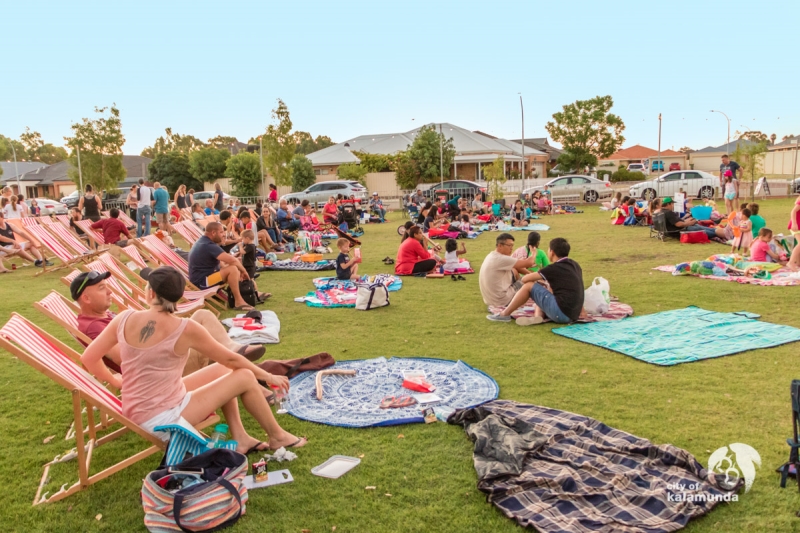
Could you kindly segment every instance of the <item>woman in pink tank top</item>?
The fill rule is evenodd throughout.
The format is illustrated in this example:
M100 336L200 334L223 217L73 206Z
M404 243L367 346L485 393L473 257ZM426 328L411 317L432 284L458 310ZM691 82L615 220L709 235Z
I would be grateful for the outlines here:
M241 422L238 406L238 398L269 436L269 448L274 450L282 447L300 447L306 444L306 438L298 438L282 429L277 422L265 398L265 390L257 381L262 380L271 386L283 390L289 390L287 377L273 375L252 364L249 360L218 343L199 323L174 316L177 301L182 297L186 279L173 267L161 267L150 272L147 278L146 296L151 308L143 311L127 311L115 317L109 325L86 349L81 359L86 368L99 379L122 390L122 415L154 434L153 427L173 423L194 426L206 419L209 414L221 408L234 439L243 453L266 450L268 446L247 434ZM182 378L189 348L217 362ZM113 376L101 359L117 344L120 348L122 373Z

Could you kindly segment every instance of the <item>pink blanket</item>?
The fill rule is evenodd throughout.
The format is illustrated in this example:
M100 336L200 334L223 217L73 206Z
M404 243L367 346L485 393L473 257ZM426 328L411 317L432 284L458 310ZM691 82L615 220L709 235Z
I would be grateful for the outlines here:
M792 270L785 268L781 268L771 274L772 278L768 280L744 276L729 276L698 275L690 274L688 276L721 281L736 282L742 284L750 284L762 286L793 286L800 285L800 278L791 277L787 277L788 274L792 274ZM653 268L656 270L671 273L675 270L675 265L664 265Z
M576 321L583 323L617 320L631 316L634 314L632 307L626 304L618 302L611 302L609 311L600 316L589 315L587 319L583 319ZM536 305L531 299L527 303L511 314L512 318L529 317L534 316L536 309ZM505 308L504 306L490 306L489 311L493 314L500 314ZM550 321L546 319L545 322Z

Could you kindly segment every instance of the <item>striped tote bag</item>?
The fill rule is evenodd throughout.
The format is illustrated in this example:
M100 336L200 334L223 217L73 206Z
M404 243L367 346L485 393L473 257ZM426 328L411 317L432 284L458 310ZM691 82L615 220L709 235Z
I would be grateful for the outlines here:
M243 480L247 473L248 463L246 456L234 451L225 449L212 449L173 466L151 472L144 481L141 493L145 515L144 523L149 532L158 533L216 531L234 524L246 511L248 493Z

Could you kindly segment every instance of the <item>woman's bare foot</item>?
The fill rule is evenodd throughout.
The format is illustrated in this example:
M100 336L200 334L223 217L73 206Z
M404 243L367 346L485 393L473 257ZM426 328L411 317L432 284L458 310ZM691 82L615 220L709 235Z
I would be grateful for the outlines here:
M283 435L279 437L274 437L270 436L269 444L269 448L274 451L282 447L299 448L305 446L308 441L304 436L299 438L287 432L283 432Z

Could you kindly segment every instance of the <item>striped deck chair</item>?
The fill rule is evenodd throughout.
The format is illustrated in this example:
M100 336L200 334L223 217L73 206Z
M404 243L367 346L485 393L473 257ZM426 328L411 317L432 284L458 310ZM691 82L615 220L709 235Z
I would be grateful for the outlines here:
M90 220L81 220L79 221L75 221L75 223L89 238L94 244L98 248L105 246L106 244L102 233L92 228L91 225L94 223Z
M124 280L116 278L113 274L108 280L111 290L123 299L127 308L137 310L143 310L146 306L144 292L128 280ZM104 263L98 260L96 260L85 265L88 270L104 273L110 271Z
M196 224L191 220L186 221L185 225L190 232L198 239L204 235L203 230Z
M72 393L74 426L83 429L82 409L85 404L88 427L81 431L76 431L76 442L75 455L59 456L44 466L44 471L32 505L61 500L94 484L154 454L166 450L166 443L128 419L122 413L122 402L76 362L81 356L69 347L33 324L17 313L12 313L11 318L0 330L0 346ZM91 461L99 447L129 432L137 434L150 445L147 449L133 455L95 474L91 474ZM42 495L52 465L70 460L77 457L79 480L67 489L65 484L60 490L48 498L46 493ZM102 424L95 424L95 407L102 417L124 426L99 438L98 431L104 429ZM196 427L202 429L216 423L220 418L213 414Z
M40 241L44 248L61 261L61 265L54 267L47 267L44 262L42 272L47 271L51 271L70 266L74 263L81 260L81 256L73 253L59 240L46 230L47 227L40 225L26 227L26 230Z
M56 215L55 217L57 221L61 223L63 225L68 228L70 228L70 219L69 215Z
M91 342L90 338L78 329L78 315L80 311L76 304L55 290L51 290L50 294L41 300L33 303L34 307L60 325L80 344L87 347Z
M149 235L142 238L140 242L153 257L161 263L165 265L173 266L188 277L188 262L172 250L155 235Z
M117 306L119 311L123 311L129 308L127 300L117 293L116 291L112 290L112 299ZM67 275L60 278L63 284L69 287L74 278L81 274L80 270L75 269Z
M25 227L27 227L33 225L39 225L39 221L38 223L39 217L30 216L28 217L22 217L22 222Z
M172 225L173 229L190 245L192 245L196 242L197 238L191 230L187 228L185 222L178 222Z
M122 250L135 265L142 269L148 267L138 248L132 244L129 245L124 247L123 246Z
M51 217L52 216L40 216L39 219L39 223L43 225L52 225L56 223Z
M123 210L119 210L119 214L118 218L127 228L131 228L132 226L136 227L136 222L132 219ZM107 218L111 218L110 211L103 211L102 214Z
M88 248L85 242L74 233L59 223L42 226L45 230L50 232L59 240L74 251L77 255L84 256L92 256L98 253L98 252Z

